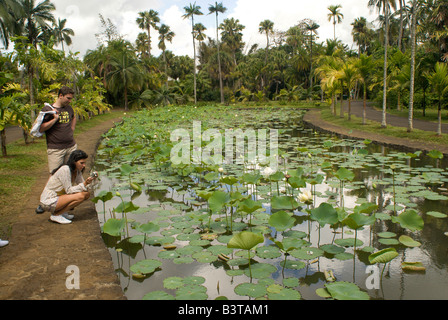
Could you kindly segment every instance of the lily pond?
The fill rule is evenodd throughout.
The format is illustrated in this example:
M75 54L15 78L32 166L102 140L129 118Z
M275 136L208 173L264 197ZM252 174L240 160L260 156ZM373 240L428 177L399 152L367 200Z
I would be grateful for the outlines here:
M301 120L306 110L292 107L235 107L213 106L193 107L171 106L164 108L138 111L104 135L96 156L95 167L100 177L94 197L105 243L109 249L123 289L128 299L230 300L405 299L448 299L448 196L448 173L443 155L436 150L428 153L393 150L366 141L342 139L305 128ZM261 141L263 129L267 130L266 157L249 157L250 147L241 154L234 153L233 161L209 161L193 159L199 151L212 150L212 154L224 157L223 141L226 132L254 132ZM173 132L185 133L188 150L179 148L180 138L173 139ZM278 149L269 148L270 136L269 132L278 132ZM189 163L179 163L172 158L181 151L188 156ZM215 136L204 137L212 128ZM199 146L193 142L199 137Z

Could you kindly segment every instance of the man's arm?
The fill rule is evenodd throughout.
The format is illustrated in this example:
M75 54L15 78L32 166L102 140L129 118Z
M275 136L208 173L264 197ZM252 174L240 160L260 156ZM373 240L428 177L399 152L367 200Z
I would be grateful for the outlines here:
M77 121L75 114L72 120L71 126L73 133L75 130L75 129Z
M43 122L41 125L39 129L39 132L44 132L48 130L58 121L59 117L58 113L55 113L53 119L49 120L51 121Z

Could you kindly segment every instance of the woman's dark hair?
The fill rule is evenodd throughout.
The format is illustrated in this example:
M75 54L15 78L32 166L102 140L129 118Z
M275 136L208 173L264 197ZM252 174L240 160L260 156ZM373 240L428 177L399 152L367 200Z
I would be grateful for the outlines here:
M70 155L66 164L64 165L68 165L72 174L73 173L76 171L76 162L83 159L87 159L88 157L87 153L86 153L83 151L78 149L78 150L73 151ZM52 175L58 171L64 164L62 164L62 165L52 171Z

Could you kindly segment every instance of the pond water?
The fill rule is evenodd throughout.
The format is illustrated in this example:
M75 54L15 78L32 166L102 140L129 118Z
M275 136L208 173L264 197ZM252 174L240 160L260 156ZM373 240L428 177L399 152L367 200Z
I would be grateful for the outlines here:
M331 283L354 283L369 299L448 299L448 224L446 216L448 202L446 160L417 153L411 154L361 141L341 139L305 128L301 121L303 112L293 109L271 110L237 109L229 117L224 109L175 109L170 110L143 112L107 134L98 151L95 168L101 175L95 194L112 192L112 199L97 202L97 209L102 227L109 220L126 220L118 235L104 232L102 237L110 251L118 277L128 299L215 299L222 296L231 299L326 299L321 290ZM204 128L267 128L279 130L279 147L282 152L278 170L293 175L300 168L298 175L307 185L293 189L287 180L259 177L256 184L221 184L205 177L211 170L193 168L186 172L169 166L160 156L170 130L181 127L189 128L200 114ZM341 215L347 216L363 205L374 204L375 208L362 215L375 217L374 222L355 229L339 220L337 224L323 222L311 217L309 210L314 210L327 203ZM228 202L220 212L210 215L210 204L200 193L218 190L232 191L256 201L263 206L250 214L243 214ZM226 247L231 238L243 230L263 235L263 241L250 251L250 266L247 251ZM233 176L240 178L246 173L256 174L265 168L252 165L230 165L224 166L224 173L214 172L218 177ZM288 197L294 199L305 190L313 191L312 203L298 203L298 207L279 209L273 198ZM269 218L278 211L286 212L294 218L293 225L283 230L276 230ZM390 262L371 264L368 259L373 253L392 247L396 255ZM152 272L137 272L135 266L143 260L155 264ZM337 174L337 168L345 168L353 175L342 184ZM424 269L409 271L402 267L405 262L418 262ZM279 249L278 241L295 247L286 254ZM130 179L139 186L130 189ZM130 171L124 172L122 167L126 162ZM154 228L144 233L141 226ZM411 213L396 220L404 212ZM313 211L313 216L318 217L318 211Z

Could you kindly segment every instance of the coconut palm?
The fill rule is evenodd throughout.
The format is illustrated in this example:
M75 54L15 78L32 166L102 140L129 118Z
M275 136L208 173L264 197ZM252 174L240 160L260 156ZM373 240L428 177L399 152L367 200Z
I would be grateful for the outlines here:
M355 19L353 23L351 25L353 26L352 33L353 39L356 44L358 44L358 58L361 54L361 53L365 51L366 44L367 40L367 21L365 17L360 17Z
M36 47L37 47L38 39L39 35L43 28L47 28L49 23L55 22L55 19L52 13L55 9L55 5L48 0L44 0L36 5L34 0L19 0L24 13L20 21L23 26L23 29L26 30L26 34L28 38L29 43Z
M196 1L194 4L190 4L189 6L184 7L185 14L182 17L185 19L190 19L191 17L192 25L192 32L193 44L194 56L193 54L194 66L193 74L194 76L194 99L195 105L197 102L197 98L196 77L196 48L195 43L194 20L194 16L196 15L200 15L204 14L200 11L201 7L196 5Z
M165 74L167 79L166 82L166 87L168 87L168 76L167 67L166 50L166 46L165 41L169 41L171 43L175 35L175 33L174 32L170 30L170 27L164 24L162 24L159 29L159 42L158 47L162 50L165 67Z
M223 6L222 2L218 4L219 3L215 2L215 5L210 5L209 10L209 14L215 13L216 15L216 39L217 43L218 65L219 77L220 89L220 93L221 103L224 103L223 82L222 75L221 63L220 50L219 31L218 33L219 28L218 19L218 15L219 13L223 13L228 9Z
M111 70L108 74L108 81L110 89L116 94L122 91L125 105L125 110L128 110L128 91L134 89L139 89L142 83L143 75L139 62L135 55L133 48L127 43L123 41L119 41L122 43L117 45L119 49L112 54L110 62Z
M147 31L148 37L148 54L151 58L151 27L152 27L157 30L157 23L160 22L160 19L157 11L150 9L152 10L148 11L138 12L139 16L136 20L137 23L140 29Z
M344 16L340 11L339 9L343 8L342 7L342 5L331 5L327 8L330 12L327 16L329 21L333 20L334 32L334 41L336 38L336 34L335 30L336 26L336 23L341 23Z
M387 58L388 40L389 42L388 36L389 30L389 19L390 11L391 7L395 9L395 0L369 0L368 5L370 7L376 7L379 12L383 11L385 19L385 30L384 48L383 85L383 103L382 118L381 127L387 127L386 117L387 99L387 64L388 66Z
M305 27L306 30L309 31L310 37L310 73L309 77L310 87L311 89L313 86L313 49L312 51L313 45L313 34L317 35L317 30L320 26L315 22L311 20L312 21L306 22Z
M61 20L59 17L57 23L54 23L53 28L53 33L56 39L56 43L61 43L63 52L64 50L64 43L68 44L66 45L71 45L72 41L71 36L74 36L74 32L72 29L68 28L65 27L67 20L65 19Z
M433 91L437 97L438 103L438 125L437 134L440 135L442 134L441 125L441 114L442 102L447 94L448 92L448 67L446 63L438 62L435 66L434 71L426 76L431 86Z
M8 49L9 45L9 37L17 33L19 26L16 21L18 17L19 19L23 13L23 9L20 4L18 0L2 0L0 3L0 40L5 48Z

